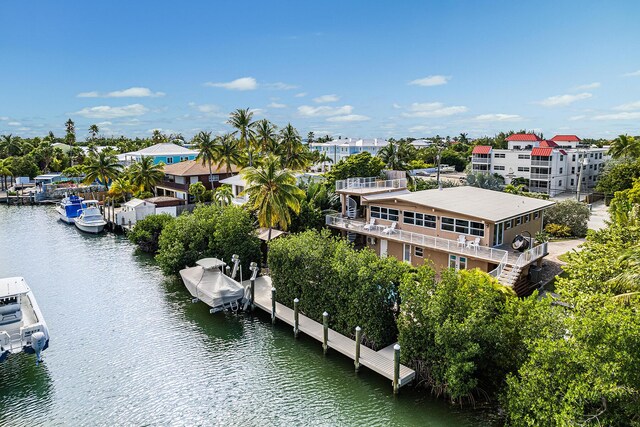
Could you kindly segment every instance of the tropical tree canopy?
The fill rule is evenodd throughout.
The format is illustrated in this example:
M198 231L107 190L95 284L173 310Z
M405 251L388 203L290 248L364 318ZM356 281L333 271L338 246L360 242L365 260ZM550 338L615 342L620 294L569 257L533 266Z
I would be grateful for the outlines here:
M253 166L253 147L255 143L255 134L254 130L255 124L252 120L254 114L247 108L245 109L238 109L231 113L228 123L235 128L237 133L239 133L239 140L240 148L246 150L248 154L249 166Z
M164 178L163 166L159 164L154 164L154 160L153 157L147 156L142 156L140 160L132 165L129 171L131 182L136 186L148 191L153 191L155 195L155 186L161 182Z
M88 162L84 167L86 176L84 182L89 184L98 179L103 185L108 186L109 181L115 179L120 173L122 169L122 165L118 163L118 160L116 156L105 151L103 151L95 155L90 157Z

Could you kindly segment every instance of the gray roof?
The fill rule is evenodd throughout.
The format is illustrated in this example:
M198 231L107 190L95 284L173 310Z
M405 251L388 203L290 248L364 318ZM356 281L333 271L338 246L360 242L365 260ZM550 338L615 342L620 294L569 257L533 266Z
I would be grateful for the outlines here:
M554 202L535 198L520 196L498 191L489 190L468 186L426 190L397 195L391 194L383 194L377 195L376 200L398 200L436 209L470 216L493 222L497 222L507 219L552 206Z
M199 153L197 151L191 150L173 143L161 143L148 147L144 148L140 150L132 152L124 153L124 155L129 156L152 156L175 155L196 155Z

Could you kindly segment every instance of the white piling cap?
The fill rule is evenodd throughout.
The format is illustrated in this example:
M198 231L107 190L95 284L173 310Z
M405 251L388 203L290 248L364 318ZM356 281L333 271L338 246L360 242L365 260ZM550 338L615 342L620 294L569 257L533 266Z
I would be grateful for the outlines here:
M326 311L324 312L323 313L324 318L325 317L329 315Z
M360 330L361 332L361 327L358 326L354 329L359 332Z
M275 286L274 288L273 286L271 289L272 292L276 290Z
M396 343L394 346L394 350L397 351L401 350L400 349L400 345Z
M299 299L297 298L295 298L294 301L294 303L299 303Z

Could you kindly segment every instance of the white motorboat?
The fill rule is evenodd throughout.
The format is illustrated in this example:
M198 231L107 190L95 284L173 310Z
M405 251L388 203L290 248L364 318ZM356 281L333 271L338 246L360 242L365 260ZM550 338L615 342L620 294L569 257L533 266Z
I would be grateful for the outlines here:
M211 307L211 313L213 313L227 309L237 311L243 308L242 306L248 299L244 296L248 292L241 283L233 279L239 271L239 259L235 254L232 259L234 263L233 271L230 275L225 271L226 263L219 259L215 258L205 258L198 261L196 266L184 269L179 272L184 284L194 298L194 302L201 301L205 303Z
M49 332L39 307L31 290L22 277L0 278L0 362L5 360L11 354L16 354L22 352L36 354L37 361L41 361L41 352L49 346Z
M99 208L98 201L94 200L89 200L84 202L86 207L81 210L79 216L75 220L75 224L77 228L84 232L96 234L102 232L107 223L104 219Z
M64 222L68 224L73 224L75 220L80 214L80 212L85 206L82 198L75 195L71 195L64 198L57 204L55 208L59 215L60 219Z

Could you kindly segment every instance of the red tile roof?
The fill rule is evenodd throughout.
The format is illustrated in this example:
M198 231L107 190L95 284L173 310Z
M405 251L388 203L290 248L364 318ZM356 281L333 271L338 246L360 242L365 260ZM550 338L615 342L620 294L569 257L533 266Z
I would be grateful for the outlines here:
M532 149L531 155L534 156L544 156L546 157L551 156L553 149L551 148L546 148L536 147Z
M557 135L552 138L553 141L571 141L580 142L581 140L578 136L574 135Z
M559 149L560 153L562 153L563 155L567 155L567 152L566 151L561 149L560 151Z
M472 154L489 154L492 148L493 147L489 146L477 145L479 146L475 146L472 152Z
M539 146L545 148L549 148L558 147L558 146L554 141L550 140L543 140L545 141L541 141Z
M506 138L507 141L529 141L533 142L536 141L540 141L540 139L537 135L533 134L513 134Z

